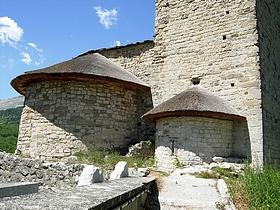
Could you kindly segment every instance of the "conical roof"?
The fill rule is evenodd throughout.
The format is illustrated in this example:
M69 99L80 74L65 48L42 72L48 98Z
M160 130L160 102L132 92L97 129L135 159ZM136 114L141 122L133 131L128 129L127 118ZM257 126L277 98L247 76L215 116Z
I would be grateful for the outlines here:
M164 102L143 115L142 119L147 122L151 122L155 123L157 119L165 117L176 116L198 116L211 117L223 119L231 119L229 120L238 119L242 120L246 118L240 115L237 110L236 110L226 101L216 96L212 93L201 87L201 85L194 85L193 87L183 92Z
M122 86L129 89L145 89L150 87L142 81L137 77L105 57L97 53L85 55L63 62L53 65L49 67L37 70L25 72L24 74L20 75L12 80L11 83L15 90L19 92L20 94L25 95L26 88L29 84L42 81L53 80L62 80L67 81L71 80L80 81L91 82L112 83L116 85Z

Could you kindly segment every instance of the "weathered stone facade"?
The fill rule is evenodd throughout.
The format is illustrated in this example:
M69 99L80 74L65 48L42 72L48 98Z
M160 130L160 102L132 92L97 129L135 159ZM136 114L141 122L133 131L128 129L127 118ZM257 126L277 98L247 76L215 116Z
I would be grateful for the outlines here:
M127 48L108 49L104 54L127 69L133 72L151 86L154 105L160 104L175 95L191 87L191 77L200 77L202 86L226 100L243 115L246 116L247 122L234 122L234 139L240 145L250 141L250 149L246 151L247 155L257 164L262 164L265 158L269 157L275 160L280 160L280 154L278 150L280 144L278 123L280 118L279 99L279 51L280 42L279 37L279 0L211 1L200 1L156 0L155 36L154 48L143 49L144 42L138 49L139 44L135 46L137 53L130 56L133 50L131 45ZM146 45L153 45L147 41ZM241 153L245 152L241 146ZM142 69L142 64L146 69Z
M20 125L17 149L24 155L28 155L31 157L39 157L43 159L50 159L63 158L69 156L82 149L115 149L121 152L128 151L128 146L141 140L146 132L140 132L140 128L145 129L140 117L148 107L142 107L144 100L146 105L151 103L146 91L140 91L128 90L121 87L97 83L89 83L73 81L45 81L47 82L35 83L28 87Z
M263 122L263 142L264 158L268 161L272 162L277 161L280 165L280 125L279 127L280 119L280 70L280 35L279 37L280 29L280 2L276 0L257 0L257 5L256 9L258 22L257 23L259 46L260 67L261 81L262 114Z
M280 68L279 60L280 44L279 32L280 28L279 21L280 2L276 0L243 0L229 1L221 0L217 1L171 0L156 0L155 40L113 48L90 51L84 54L90 54L96 52L100 53L134 74L150 86L154 106L158 105L192 86L191 78L199 78L202 86L228 102L245 117L247 121L233 121L233 155L240 156L247 156L256 164L262 164L265 159L270 158L280 162L280 130L278 124L280 119L279 102L280 94L279 90ZM149 128L142 140L155 139ZM145 124L139 131L140 135L146 131Z
M156 127L156 145L161 145L156 148L155 154L157 158L157 166L163 170L169 169L176 166L174 162L174 158L178 158L182 166L201 164L204 162L211 163L213 157L218 156L227 157L231 156L234 152L233 129L233 121L229 120L223 120L204 117L183 116L179 117L170 117L157 120Z

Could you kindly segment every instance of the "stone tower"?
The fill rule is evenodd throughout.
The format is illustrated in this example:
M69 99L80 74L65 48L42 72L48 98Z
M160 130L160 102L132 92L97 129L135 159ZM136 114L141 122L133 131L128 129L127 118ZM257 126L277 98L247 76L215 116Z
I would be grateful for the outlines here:
M25 96L25 101L20 124L17 146L17 152L33 158L38 157L49 160L65 159L79 151L88 149L109 150L119 151L122 154L126 154L130 145L139 142L144 138L143 134L149 130L141 121L141 115L150 109L152 105L151 100L149 87L137 77L98 53L95 53L82 56L41 69L27 72L13 79L11 83L14 88L20 93Z
M280 130L279 126L280 114L279 104L280 98L280 61L280 0L236 0L232 1L220 0L156 0L155 36L154 41L147 41L133 45L97 51L119 64L136 75L151 86L154 106L158 105L192 86L192 79L199 80L202 86L228 102L242 115L247 118L242 122L235 121L233 135L236 156L246 156L257 164L262 164L265 159L269 159L280 162Z
M158 72L161 84L155 92L162 93L162 97L153 98L158 104L190 87L192 77L199 78L201 85L227 101L243 115L246 116L246 122L234 125L234 139L237 147L242 147L242 142L246 142L248 138L251 157L254 163L262 164L264 160L270 158L280 162L280 128L279 124L280 114L280 26L280 2L276 0L240 0L232 1L218 0L214 1L190 0L156 0L155 38L154 57L158 63L152 67Z
M253 163L262 165L264 161L276 161L280 164L280 82L280 0L156 0L155 35L153 40L106 49L99 49L87 52L82 55L100 53L138 77L150 87L154 107L161 104L176 95L190 88L194 83L198 83L208 91L227 102L246 119L241 121L233 120L232 125L233 156L249 157ZM155 137L152 133L149 138L144 140L154 139Z

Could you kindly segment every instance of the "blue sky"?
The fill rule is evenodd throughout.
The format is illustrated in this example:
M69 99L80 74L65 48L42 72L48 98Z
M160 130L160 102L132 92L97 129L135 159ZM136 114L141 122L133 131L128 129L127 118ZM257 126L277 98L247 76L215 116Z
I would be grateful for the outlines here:
M17 76L27 71L39 69L70 59L89 50L114 47L119 45L123 46L131 43L140 42L153 39L154 31L155 5L155 0L49 0L0 0L0 100L20 95L10 86L10 81Z

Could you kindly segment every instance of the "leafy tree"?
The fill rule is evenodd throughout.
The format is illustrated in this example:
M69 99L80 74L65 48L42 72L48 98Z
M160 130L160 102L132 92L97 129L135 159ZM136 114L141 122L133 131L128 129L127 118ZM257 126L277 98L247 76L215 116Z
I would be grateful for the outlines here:
M16 148L18 132L20 120L22 110L22 106L17 108L10 109L4 110L0 110L0 151L4 151L9 153L13 153L14 152Z

